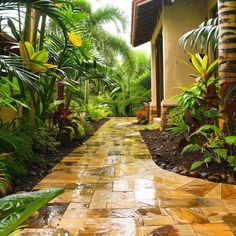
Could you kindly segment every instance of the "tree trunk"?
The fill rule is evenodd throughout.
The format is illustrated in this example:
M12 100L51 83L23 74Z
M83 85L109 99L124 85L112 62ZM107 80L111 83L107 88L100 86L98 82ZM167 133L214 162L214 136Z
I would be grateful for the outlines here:
M223 108L222 108L225 113L226 120L227 124L236 124L236 93L232 92L229 96L229 92L232 90L232 85L236 83L236 0L218 0L218 7L219 29L218 45L219 53L219 64L220 90L220 94L223 98L225 102Z

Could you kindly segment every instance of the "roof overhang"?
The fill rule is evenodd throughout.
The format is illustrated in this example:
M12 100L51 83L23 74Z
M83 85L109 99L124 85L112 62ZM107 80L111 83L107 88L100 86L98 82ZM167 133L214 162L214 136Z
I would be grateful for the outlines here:
M163 1L161 0L133 0L132 4L132 8L131 39L131 44L135 47L150 41L151 38L156 25L161 13ZM164 3L165 5L169 5L173 3L175 1L173 0L165 0Z

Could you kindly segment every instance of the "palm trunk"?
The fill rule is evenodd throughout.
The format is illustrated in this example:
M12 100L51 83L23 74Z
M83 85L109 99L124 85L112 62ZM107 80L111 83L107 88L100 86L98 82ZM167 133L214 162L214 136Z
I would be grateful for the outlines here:
M226 122L229 124L236 124L236 93L234 92L228 97L231 86L236 83L236 20L235 22L236 16L236 0L218 0L219 34L218 42L219 52L219 71L220 83L221 87L220 90L220 94L224 99L224 105L222 109L225 113L226 117Z

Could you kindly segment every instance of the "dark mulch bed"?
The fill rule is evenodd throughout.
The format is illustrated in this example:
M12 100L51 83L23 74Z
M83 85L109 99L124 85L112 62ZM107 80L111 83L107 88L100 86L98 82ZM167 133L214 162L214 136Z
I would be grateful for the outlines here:
M183 136L177 135L173 135L163 132L159 130L145 130L140 132L148 148L155 163L162 168L179 174L210 180L208 181L236 184L236 171L232 170L232 169L227 162L223 161L220 165L215 162L209 163L209 166L203 165L192 171L190 169L192 163L202 160L202 154L186 154L183 156L181 156L181 152L184 146L187 144Z
M57 152L52 155L53 154L48 154L40 155L40 160L43 160L39 163L35 163L28 166L29 171L28 175L15 180L14 186L12 191L13 193L21 191L29 191L42 179L49 173L51 169L67 155L73 151L73 150L81 145L93 135L103 124L109 120L108 118L105 118L101 120L96 122L92 122L91 124L93 128L90 133L86 134L84 138L80 140L78 140L66 146L60 146L57 151Z

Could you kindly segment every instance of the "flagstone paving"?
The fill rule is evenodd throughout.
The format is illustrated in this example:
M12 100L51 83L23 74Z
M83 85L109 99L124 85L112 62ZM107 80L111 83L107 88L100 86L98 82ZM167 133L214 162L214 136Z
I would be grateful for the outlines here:
M236 186L231 185L214 183L175 174L162 169L155 165L138 131L140 127L132 125L134 118L113 118L104 125L82 146L66 157L52 169L51 173L33 188L40 189L51 187L65 187L65 192L50 203L46 208L47 217L43 215L36 215L29 225L29 229L24 229L19 235L73 235L87 235L130 236L134 235L141 236L147 235L194 236L231 236L236 234Z

